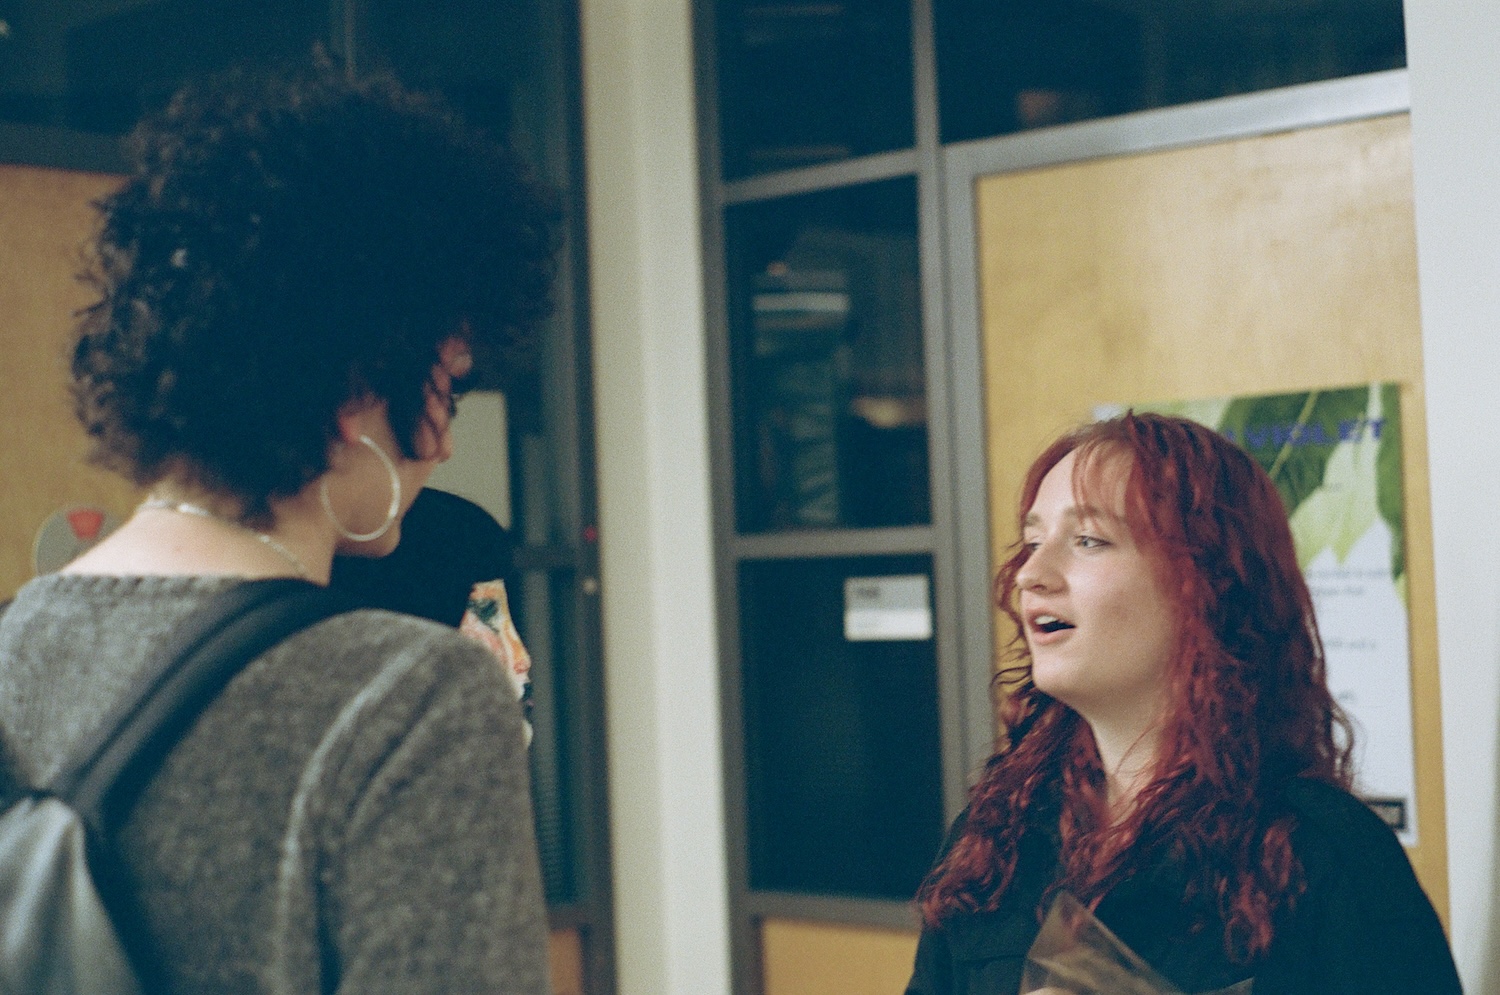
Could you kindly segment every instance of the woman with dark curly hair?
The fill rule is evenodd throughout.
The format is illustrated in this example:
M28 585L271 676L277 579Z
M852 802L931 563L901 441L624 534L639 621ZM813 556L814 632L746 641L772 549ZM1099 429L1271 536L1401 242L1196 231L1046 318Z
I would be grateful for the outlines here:
M397 545L402 517L434 466L449 455L454 395L477 361L505 362L548 309L554 250L553 202L498 145L467 129L437 102L384 79L354 80L324 61L296 77L240 74L186 89L133 135L134 174L99 206L103 218L88 276L100 297L82 316L71 369L77 410L100 460L149 492L124 526L63 570L23 586L0 624L0 721L7 751L33 783L41 783L132 682L174 627L229 587L263 578L290 577L325 586L335 553L379 557ZM199 716L140 793L116 840L162 989L177 992L547 992L545 913L533 833L521 715L507 678L481 648L444 625L366 609L335 616L294 635L252 661Z
M1015 995L1042 917L1058 893L1069 892L1167 980L1185 992L1212 991L1252 978L1254 995L1372 995L1376 993L1456 993L1461 989L1442 928L1392 831L1351 794L1351 727L1328 691L1310 595L1299 570L1283 505L1272 481L1245 452L1201 425L1175 418L1132 414L1080 428L1053 443L1029 469L1020 504L1020 541L997 575L996 602L1017 628L1017 664L998 675L1009 691L1001 707L1008 740L991 759L918 897L925 926L908 995Z

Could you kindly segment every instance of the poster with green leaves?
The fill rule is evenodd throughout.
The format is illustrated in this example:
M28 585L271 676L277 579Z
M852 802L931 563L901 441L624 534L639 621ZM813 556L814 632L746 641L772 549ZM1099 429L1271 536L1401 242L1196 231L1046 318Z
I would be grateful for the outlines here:
M1298 393L1141 405L1135 407L1188 417L1212 427L1246 449L1271 476L1286 503L1299 561L1313 596L1331 689L1356 726L1357 791L1392 825L1407 846L1417 842L1412 733L1410 652L1401 460L1401 424L1398 385L1386 383Z

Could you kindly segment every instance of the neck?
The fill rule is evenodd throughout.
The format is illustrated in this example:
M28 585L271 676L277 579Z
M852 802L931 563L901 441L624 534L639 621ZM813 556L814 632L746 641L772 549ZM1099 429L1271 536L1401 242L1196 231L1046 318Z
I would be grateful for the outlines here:
M304 580L311 580L312 576L309 569L302 559L280 540L270 534L246 524L237 516L226 515L203 504L152 494L140 506L142 510L162 511L186 515L237 530L238 534L253 539L276 554Z
M320 530L313 497L310 511L304 494L273 504L271 527L263 529L241 523L239 503L167 480L159 484L133 517L103 541L64 568L64 572L123 576L144 575L193 575L262 578L282 576L300 577L321 585L328 582L335 540L324 530Z
M1089 722L1100 757L1106 783L1107 800L1111 816L1118 820L1129 812L1137 796L1149 781L1154 771L1158 755L1160 728L1154 724L1145 728L1112 726L1107 723Z

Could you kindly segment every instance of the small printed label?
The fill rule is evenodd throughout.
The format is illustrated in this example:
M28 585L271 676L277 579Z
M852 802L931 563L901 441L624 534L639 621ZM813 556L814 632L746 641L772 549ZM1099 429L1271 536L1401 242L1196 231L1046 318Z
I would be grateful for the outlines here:
M844 586L844 634L847 641L918 641L932 639L933 631L929 578L924 574L846 578Z

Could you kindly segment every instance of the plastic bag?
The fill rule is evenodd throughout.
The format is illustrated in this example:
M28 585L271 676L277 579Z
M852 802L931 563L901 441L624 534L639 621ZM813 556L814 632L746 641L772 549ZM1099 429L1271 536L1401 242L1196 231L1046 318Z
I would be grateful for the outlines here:
M1152 969L1145 961L1133 952L1070 893L1058 893L1027 956L1019 995L1187 995ZM1229 987L1202 995L1251 995L1253 978Z

